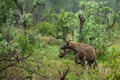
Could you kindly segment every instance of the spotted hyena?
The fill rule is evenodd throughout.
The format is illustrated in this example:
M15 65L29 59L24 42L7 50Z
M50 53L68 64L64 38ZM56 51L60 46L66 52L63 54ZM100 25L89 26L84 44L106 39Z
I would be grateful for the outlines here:
M91 67L92 63L93 65L94 70L97 65L96 59L97 55L96 56L97 51L96 48L93 47L93 46L81 43L77 42L74 42L66 41L64 45L61 47L61 51L59 57L61 58L65 55L66 55L68 51L73 51L75 55L76 59L75 57L75 61L77 64L81 64L84 68L85 64L85 59L87 61L90 67ZM81 62L78 61L79 59L80 61Z

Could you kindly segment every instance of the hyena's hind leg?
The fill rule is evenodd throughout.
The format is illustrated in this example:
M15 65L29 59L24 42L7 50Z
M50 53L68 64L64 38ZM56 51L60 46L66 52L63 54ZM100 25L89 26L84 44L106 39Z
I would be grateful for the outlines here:
M97 66L97 64L96 60L94 60L93 64L93 68L94 70Z
M88 63L88 74L90 74L92 67L92 62L91 61L87 61Z

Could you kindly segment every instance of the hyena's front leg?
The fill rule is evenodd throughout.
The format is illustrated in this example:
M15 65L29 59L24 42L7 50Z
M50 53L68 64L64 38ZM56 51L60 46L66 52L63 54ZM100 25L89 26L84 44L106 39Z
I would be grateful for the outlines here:
M77 53L75 56L75 63L77 64L81 64L79 55Z
M85 54L87 54L83 51L82 50L79 54L80 59L82 67L84 68L85 64L86 56Z

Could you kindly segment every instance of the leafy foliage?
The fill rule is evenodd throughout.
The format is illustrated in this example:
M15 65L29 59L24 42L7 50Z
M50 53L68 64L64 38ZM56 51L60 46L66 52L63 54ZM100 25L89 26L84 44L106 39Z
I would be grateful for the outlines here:
M67 37L67 34L72 33L74 34L74 32L78 23L77 24L77 19L75 15L71 12L64 12L62 9L60 13L56 15L57 17L57 27L56 25L57 34L62 32L62 37L63 35L62 39L63 38Z
M11 8L10 9L8 5L7 7L4 1L1 1L0 6L0 26L2 26L5 22L8 26L9 25L12 23L13 17L13 10Z
M105 49L106 51L107 44L104 44L108 42L108 38L110 39L108 35L108 34L110 35L114 35L108 31L107 30L107 29L109 25L108 25L109 23L107 21L107 19L109 19L108 21L112 21L113 20L113 16L109 16L112 15L114 15L114 13L113 9L109 8L111 7L105 6L103 5L107 3L98 3L94 1L82 1L81 3L80 1L80 6L81 10L76 14L80 13L78 14L83 14L83 16L84 16L86 20L83 26L82 32L83 33L79 34L79 27L76 34L78 36L78 40L81 39L82 39L82 42L89 44L91 44L98 48L99 52L100 53L104 53ZM105 14L107 14L107 15L105 18Z
M26 13L28 14L21 15L20 18L19 22L22 24L23 22L27 22L26 23L27 26L31 26L33 23L33 18L31 13Z

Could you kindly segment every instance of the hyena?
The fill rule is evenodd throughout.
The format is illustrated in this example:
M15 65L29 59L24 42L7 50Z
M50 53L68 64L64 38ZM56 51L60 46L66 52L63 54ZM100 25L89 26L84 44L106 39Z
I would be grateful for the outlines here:
M94 70L97 65L96 59L97 55L96 56L97 50L97 49L90 45L85 44L77 42L74 42L66 41L64 45L61 47L62 51L62 54L61 52L59 57L63 57L66 53L67 55L67 51L70 50L72 50L74 53L76 58L75 61L78 65L80 63L82 66L83 68L85 65L85 59L87 61L91 69L91 65L93 64L93 66ZM80 62L77 61L80 60Z

